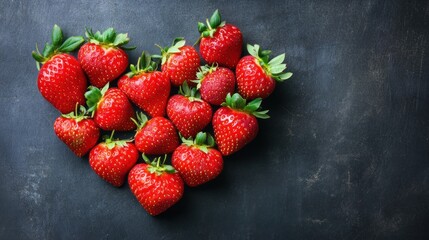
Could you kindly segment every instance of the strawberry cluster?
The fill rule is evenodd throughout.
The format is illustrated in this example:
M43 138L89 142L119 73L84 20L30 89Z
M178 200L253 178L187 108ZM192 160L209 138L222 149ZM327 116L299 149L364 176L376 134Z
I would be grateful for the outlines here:
M134 48L126 46L130 40L127 34L118 34L111 27L102 33L86 29L86 41L81 35L64 39L62 31L56 24L53 29L52 43L47 43L42 52L36 51L32 53L38 65L38 88L43 97L63 114L54 122L54 132L79 158L89 153L89 163L94 172L113 186L121 187L127 179L130 189L147 212L151 215L159 215L180 200L183 194L185 184L191 187L197 186L216 178L223 170L223 157L238 151L255 138L258 132L258 118L268 118L267 111L260 111L262 99L268 97L274 90L276 82L290 78L292 73L283 71L287 68L284 63L285 53L270 60L270 51L260 49L259 45L247 45L248 56L242 57L242 33L236 26L222 21L217 9L206 24L198 23L198 29L201 35L197 42L200 52L180 38L175 39L170 47L160 47L161 55L153 55L143 52L135 65L130 65L126 51ZM114 131L135 131L134 138L125 140L114 139ZM101 130L112 132L99 143ZM212 123L214 136L204 131ZM165 163L168 154L171 154L171 166ZM77 59L68 53L78 49ZM206 63L201 67L200 54ZM144 161L138 163L140 152ZM177 88L179 93L171 94L172 90ZM155 158L151 161L147 155ZM124 74L128 67L130 71Z

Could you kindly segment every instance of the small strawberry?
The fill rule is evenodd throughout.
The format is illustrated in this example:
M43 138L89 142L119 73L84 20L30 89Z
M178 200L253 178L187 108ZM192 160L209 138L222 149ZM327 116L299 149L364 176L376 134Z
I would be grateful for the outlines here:
M191 46L185 45L186 41L182 38L176 38L171 46L163 48L161 46L157 45L161 50L161 56L157 56L162 59L161 62L161 67L162 71L168 76L171 82L175 86L180 86L186 81L193 86L191 80L195 79L198 69L200 65L200 59L198 54L196 50Z
M138 127L137 131L135 135L135 144L138 150L143 153L151 155L158 155L170 153L174 151L179 144L178 137L176 130L172 122L165 118L161 117L155 117L149 120L147 118L143 113L137 113L137 120L132 119Z
M119 77L127 68L129 63L128 60L128 56L124 49L129 50L133 48L123 46L129 42L128 35L123 33L117 34L113 28L109 28L101 34L98 30L95 34L88 28L85 34L88 39L88 43L84 44L80 49L78 53L78 59L90 81L91 85L101 88L111 81Z
M181 135L186 138L193 137L200 131L206 127L211 121L212 115L212 110L210 105L206 102L200 99L199 94L195 88L190 88L185 81L182 86L179 90L179 94L172 96L169 100L167 106L167 115L176 127Z
M172 156L172 165L180 174L187 185L193 187L200 185L217 177L221 172L223 168L223 161L222 154L214 148L214 138L208 133L199 132L196 136L195 140L182 138L183 144L175 150Z
M99 138L100 132L99 128L93 120L85 116L86 110L82 105L78 113L77 104L75 111L68 114L63 114L57 118L54 124L54 130L59 139L65 143L77 156L81 157L85 155L93 146L95 146Z
M44 48L42 53L40 53L36 46L36 51L32 51L32 56L36 61L38 69L40 70L38 76L38 88L42 96L63 114L69 113L74 111L76 104L84 105L85 101L84 95L87 85L87 81L84 73L78 61L72 56L66 53L71 52L80 46L84 41L83 37L79 36L70 37L63 42L63 33L59 26L54 25L52 35L52 43L47 43ZM40 62L44 65L40 69Z
M130 67L131 71L119 79L118 86L129 98L133 102L142 110L148 113L152 117L160 117L165 116L165 111L171 87L169 79L164 73L157 71L157 63L153 62L151 56L147 53L143 52L141 57L138 59L137 66L131 64Z
M131 118L135 118L135 113L133 108L131 104L128 100L126 95L118 88L109 88L109 84L107 84L101 90L93 86L90 86L85 94L87 100L87 104L89 108L88 111L92 113L95 121L100 128L107 131L115 130L120 131L127 131L135 129L135 125L131 119Z
M206 19L207 26L200 22L198 24L198 29L201 34L200 39L200 52L204 60L209 64L217 63L221 66L232 68L236 66L240 58L242 50L242 34L239 29L235 26L221 21L221 17L217 9L211 17L210 20Z
M114 131L112 131L110 138L108 138L103 142L94 147L91 151L89 155L89 164L96 174L109 183L116 187L119 187L123 185L126 179L126 176L131 169L136 163L138 159L139 154L134 144L131 143L130 140L113 140Z
M270 117L266 114L269 110L261 111L257 111L259 108L262 100L259 98L252 101L246 105L246 100L241 97L237 92L233 95L228 94L225 102L221 105L223 106L216 111L213 117L213 126L216 142L222 155L227 156L239 150L254 139L259 131L257 118L265 119Z
M177 171L171 165L160 164L160 157L151 162L143 153L143 158L146 163L137 164L130 172L128 176L128 182L131 190L139 202L148 213L153 216L157 215L165 211L176 203L182 198L184 191L184 183ZM165 155L164 161L165 163L166 156Z
M248 44L247 47L250 56L243 57L239 62L236 68L236 72L238 91L243 97L249 100L257 98L266 98L273 92L277 81L282 82L292 76L292 72L283 72L286 68L286 64L282 64L285 58L285 54L282 54L269 61L270 50L261 50L259 45L256 44L252 46Z
M234 93L235 89L235 78L234 74L230 69L221 67L211 66L205 65L207 66L201 66L200 70L197 74L198 80L193 81L199 84L197 86L201 94L201 98L211 104L219 106L223 103L228 93Z

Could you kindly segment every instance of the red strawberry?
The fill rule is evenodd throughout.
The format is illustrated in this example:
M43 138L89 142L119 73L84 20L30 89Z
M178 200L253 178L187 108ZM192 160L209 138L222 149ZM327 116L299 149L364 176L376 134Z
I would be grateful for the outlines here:
M138 128L135 137L135 144L138 150L143 153L151 155L158 155L170 153L174 151L179 144L178 137L176 130L172 122L165 118L161 117L155 117L148 121L147 117L142 113L137 114L137 121L133 119Z
M216 142L222 155L229 155L239 150L254 139L258 132L258 123L255 117L265 119L270 117L266 114L269 110L261 111L257 111L259 108L262 100L259 98L254 100L246 105L246 100L241 97L237 92L232 97L229 93L224 104L222 104L223 107L219 108L215 113L213 117L213 126Z
M43 50L42 54L37 50L32 52L32 56L36 60L39 71L38 78L38 88L43 97L62 113L69 113L74 111L76 104L84 105L85 101L84 95L87 85L87 81L84 73L78 61L72 56L66 53L71 52L81 45L84 41L83 37L79 36L70 37L63 42L63 33L59 26L54 25L52 35L52 44L47 43ZM40 63L44 64L40 69Z
M137 67L131 64L130 66L131 72L130 72L119 79L118 86L128 97L132 101L141 109L146 112L152 117L160 117L165 116L165 111L171 87L169 79L164 73L157 71L157 64L151 60L151 56L147 53L143 52L137 63Z
M259 45L256 44L252 46L248 44L247 46L248 52L252 55L243 57L239 62L236 68L236 72L238 91L243 97L247 99L264 98L268 97L274 90L276 81L281 82L291 77L293 73L289 72L283 73L286 68L286 64L282 64L286 54L282 54L269 61L270 50L261 50Z
M179 94L172 96L169 100L167 106L167 115L171 120L178 130L180 134L186 138L193 137L200 131L206 127L211 121L212 115L212 110L210 105L206 102L200 99L200 97L195 88L189 88L186 82L184 82L182 87L179 90Z
M175 150L172 156L172 165L180 174L187 185L192 187L200 185L217 177L221 172L223 168L223 161L222 154L217 150L213 148L214 144L214 138L209 134L199 132L196 136L195 140L182 138L183 144Z
M87 99L88 111L93 113L94 119L98 126L104 130L109 131L113 130L122 131L127 131L135 129L135 125L131 119L135 117L135 113L133 108L131 104L128 100L126 95L118 88L109 88L109 84L107 84L101 90L95 87L90 86L88 91L84 94Z
M77 156L81 157L85 155L97 143L100 133L99 129L96 124L93 120L84 115L87 112L83 106L80 107L80 112L77 111L77 104L75 111L68 114L64 114L57 118L54 124L54 130L59 139L63 141Z
M201 34L200 53L205 61L210 64L217 63L221 66L232 68L236 66L240 58L242 50L242 34L239 29L235 26L221 21L221 17L217 9L211 17L210 20L206 19L207 26L200 22L198 24L198 29Z
M163 48L157 45L157 46L161 48L161 52L162 56L158 56L162 58L161 65L162 70L169 78L171 82L174 86L181 86L186 80L190 86L194 84L190 81L195 79L198 69L200 65L200 59L198 54L196 50L191 46L185 45L186 41L182 38L176 38L173 42L172 46Z
M184 183L180 176L171 165L160 164L160 157L152 162L144 155L142 156L147 163L138 164L131 170L128 176L128 182L132 192L143 207L150 215L155 216L165 211L172 206L182 198L184 190Z
M228 93L234 93L235 89L235 78L234 74L230 69L221 67L210 66L206 65L201 67L197 75L198 80L194 81L198 83L197 87L201 93L202 99L213 105L221 105L224 101Z
M104 142L99 144L92 149L89 155L89 164L96 174L109 183L116 187L122 186L126 179L126 176L131 169L136 163L138 159L139 154L134 144L133 144L128 140L112 140L113 138L114 130L109 138Z
M123 49L134 49L123 46L129 42L128 34L117 34L113 28L109 28L101 34L98 30L94 35L91 29L87 29L86 33L85 33L88 39L88 43L84 44L80 49L78 53L78 59L88 77L92 85L101 88L111 81L119 77L127 68L129 63L128 60L128 56Z

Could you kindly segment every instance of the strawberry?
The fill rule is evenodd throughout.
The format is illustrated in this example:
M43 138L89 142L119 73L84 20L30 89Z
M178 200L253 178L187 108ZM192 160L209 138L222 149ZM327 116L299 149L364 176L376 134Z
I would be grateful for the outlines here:
M142 113L137 113L137 120L133 119L138 128L135 137L135 144L138 150L143 153L151 155L158 155L170 153L174 151L179 144L178 137L176 130L172 122L165 118L161 117L155 117L149 120L148 121L147 116Z
M98 31L94 34L91 29L87 29L85 33L89 41L81 47L78 53L78 59L90 81L91 85L101 88L111 81L119 77L127 68L129 63L128 60L128 56L124 49L128 50L133 48L123 46L129 42L128 35L123 33L119 34L112 28L107 28L102 34Z
M93 120L85 116L86 110L84 106L80 106L80 110L78 113L78 105L76 105L75 111L68 114L63 114L57 118L54 124L54 130L59 139L65 143L77 156L81 157L85 155L93 146L95 146L99 138L100 132L99 128Z
M147 53L143 52L141 57L138 59L137 66L131 64L130 67L131 71L119 79L118 86L128 97L134 103L142 110L148 113L152 117L160 117L165 116L165 111L171 87L169 79L164 73L157 71L157 63L153 62L151 56Z
M190 88L185 81L182 86L179 90L179 94L172 96L169 100L167 106L167 115L171 120L178 130L180 134L186 138L193 137L200 131L206 127L211 121L212 115L212 110L210 105L206 102L200 99L199 94L195 88Z
M199 132L196 136L195 140L182 138L183 144L175 150L172 156L172 165L180 174L187 185L193 187L203 184L217 177L221 172L223 168L223 161L222 154L214 148L214 138L208 133Z
M285 58L285 54L282 54L269 61L270 50L261 50L259 45L255 44L254 46L248 44L247 47L250 56L246 56L241 59L237 65L236 72L238 91L243 97L247 99L264 98L268 97L274 90L276 81L281 82L292 77L292 72L283 72L286 68L286 64L282 64Z
M135 129L135 125L131 119L131 118L135 118L135 113L133 108L131 104L128 100L126 95L118 88L109 88L109 83L101 89L101 90L93 86L90 86L85 94L87 100L87 104L89 108L88 111L92 113L95 121L100 128L107 131L115 130L120 131L126 131Z
M221 17L217 9L211 17L210 20L206 19L207 26L200 22L198 24L198 29L201 34L200 39L200 52L204 60L209 64L217 63L221 66L232 68L236 66L240 58L242 50L242 34L239 29L235 26L221 21Z
M266 114L269 110L261 111L257 111L259 108L262 100L258 98L252 101L246 105L246 100L241 97L237 92L233 95L228 94L225 101L222 105L223 107L219 108L215 113L212 121L216 142L222 155L227 156L239 150L254 139L258 132L258 123L256 118L260 118L265 119L270 117Z
M181 86L186 80L190 85L194 85L191 80L195 79L198 69L200 65L200 59L198 54L196 50L191 46L185 45L186 41L182 38L176 38L171 46L163 48L161 46L157 45L161 50L161 56L156 56L161 58L161 67L162 71L168 76L171 82L175 86Z
M128 182L132 192L143 207L150 215L155 216L165 211L172 206L182 198L184 191L184 183L177 171L171 165L160 164L160 157L151 162L143 153L143 158L146 163L137 164L130 172L128 176ZM166 156L165 155L164 161L165 163Z
M32 51L32 56L36 61L38 69L40 70L38 76L38 88L42 96L63 114L69 113L74 111L76 104L84 105L85 101L84 95L87 85L87 81L84 73L78 61L72 56L66 53L73 51L84 42L83 37L79 36L70 37L63 42L63 34L61 29L58 25L54 25L52 35L52 43L47 43L44 48L42 53L40 53L36 46L36 51ZM40 69L40 62L44 65Z
M110 138L108 138L103 142L94 147L91 151L89 155L89 164L96 174L109 183L116 187L119 187L123 185L126 179L126 176L131 169L136 163L138 159L139 154L135 145L130 142L130 140L113 140L114 131L112 131Z
M213 105L221 105L224 101L228 93L234 93L235 89L235 78L234 74L230 69L221 67L211 66L206 65L201 67L197 75L198 80L193 81L198 83L197 87L201 93L202 99Z

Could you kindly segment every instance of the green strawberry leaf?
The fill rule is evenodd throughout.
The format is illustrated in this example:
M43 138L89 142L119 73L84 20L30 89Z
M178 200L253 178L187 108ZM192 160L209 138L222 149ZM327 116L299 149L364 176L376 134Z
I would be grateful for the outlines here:
M207 27L203 24L205 23L199 22L198 23L198 31L201 33L207 30Z
M69 52L73 51L79 47L84 41L84 38L81 36L74 36L65 40L65 41L58 49L59 52Z
M221 22L221 18L220 14L218 10L215 10L215 11L212 15L210 19L210 26L211 28L215 28L219 26Z
M57 25L55 24L53 28L52 35L52 45L56 48L60 46L60 45L63 41L63 34L61 28Z
M276 65L283 63L283 62L285 58L285 54L284 53L280 55L279 55L276 57L272 59L268 62L268 64L273 66Z

